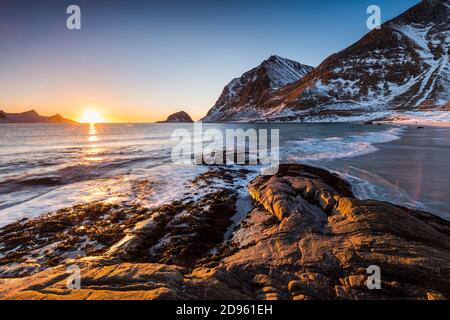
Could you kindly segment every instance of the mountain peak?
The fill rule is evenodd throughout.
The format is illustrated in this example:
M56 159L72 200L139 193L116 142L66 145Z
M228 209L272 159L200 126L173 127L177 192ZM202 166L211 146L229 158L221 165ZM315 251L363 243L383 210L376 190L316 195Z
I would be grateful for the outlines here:
M303 65L298 62L285 58L276 55L272 55L259 66L266 69L266 73L271 83L271 89L276 90L291 83L295 82L303 78L307 73L313 69L313 67Z
M56 120L60 120L65 119L61 116L63 115L57 114L54 115L49 117L52 119Z
M289 60L287 59L277 55L272 55L267 59L263 61L272 62L277 62L281 60Z
M39 116L39 114L33 109L30 110L22 113L22 114L28 116Z
M450 102L450 65L449 61L450 49L450 0L425 0L382 25L381 29L373 30L349 47L327 58L316 68L305 66L291 60L274 55L265 60L257 67L230 82L225 88L219 99L203 120L210 121L318 121L322 119L341 121L360 118L377 117L399 111L440 110L447 108Z
M221 95L214 106L202 120L211 122L216 121L234 120L228 119L226 114L233 113L237 110L242 113L252 114L254 106L261 104L269 95L280 88L297 81L301 79L314 68L276 55L272 55L258 66L244 73L241 77L233 79L224 89Z

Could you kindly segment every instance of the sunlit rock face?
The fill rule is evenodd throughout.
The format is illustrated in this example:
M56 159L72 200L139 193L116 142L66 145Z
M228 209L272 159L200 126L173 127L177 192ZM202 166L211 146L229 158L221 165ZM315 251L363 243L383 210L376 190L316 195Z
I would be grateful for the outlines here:
M254 299L269 300L366 299L448 299L450 295L450 223L425 212L407 209L385 202L355 199L349 184L337 175L322 169L297 164L281 165L277 175L256 177L247 188L254 204L234 227L238 180L250 172L243 170L212 168L191 182L199 188L199 195L150 210L144 208L103 205L79 206L34 220L22 221L0 230L0 241L5 244L0 251L1 261L0 297L7 299ZM67 266L78 265L82 277L80 290L72 290L67 288ZM369 290L367 283L369 266L377 266L381 272L380 279L381 289ZM74 248L84 248L75 255ZM30 262L34 259L41 259L34 265ZM227 237L230 226L233 232Z
M242 121L277 121L362 120L372 118L385 118L396 111L427 110L447 110L450 99L450 1L439 1L425 0L401 15L383 24L380 30L375 29L349 47L327 58L316 68L293 83L288 83L273 91L254 92L251 102L240 103L241 98L237 99L231 89L225 90L218 102L210 111L206 119ZM241 80L230 83L229 88L240 87Z

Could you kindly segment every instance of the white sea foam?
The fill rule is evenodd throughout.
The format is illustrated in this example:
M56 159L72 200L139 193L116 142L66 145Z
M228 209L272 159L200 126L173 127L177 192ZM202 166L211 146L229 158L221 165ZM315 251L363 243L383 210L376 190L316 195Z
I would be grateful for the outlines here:
M394 203L398 203L411 208L426 210L427 208L424 204L416 200L414 200L402 189L397 185L390 182L386 179L377 174L358 168L351 166L346 167L346 172L333 171L349 182L352 187L352 190L356 197L360 199L374 199L382 201L388 201Z
M153 208L177 199L182 194L187 191L188 187L184 182L188 181L207 169L200 166L185 166L164 165L122 176L118 176L110 179L103 179L89 180L70 184L57 188L30 200L0 211L0 228L23 218L34 218L47 213L52 212L78 204L83 204L101 201L109 203L139 204L148 208ZM145 187L139 188L140 181ZM145 179L152 179L148 181Z
M80 204L101 201L116 203L138 204L150 208L175 200L187 194L194 200L200 196L194 186L189 183L192 179L206 170L206 166L178 165L170 162L167 146L159 152L152 152L145 146L139 148L139 154L150 155L137 163L126 160L136 153L124 152L122 164L111 166L110 162L106 161L95 166L82 167L74 171L78 174L88 169L98 175L86 177L87 180L71 182L59 185L47 187L39 186L25 189L22 196L20 189L16 192L2 193L0 204L16 203L11 206L5 207L0 211L0 227L23 218L33 218L46 213ZM399 138L403 127L391 127L385 130L374 126L375 132L356 133L345 136L328 136L324 138L305 138L301 140L284 141L280 148L282 160L287 161L305 162L317 160L328 160L365 154L377 151L376 144L395 140ZM245 186L254 175L250 175L247 179L237 182L239 186L239 197L243 199L247 196ZM243 213L239 212L233 220L239 221ZM302 126L299 134L310 134ZM65 171L64 175L69 178L73 171ZM220 180L213 187L221 187ZM321 128L316 134L322 135ZM254 167L256 173L260 168ZM368 126L364 129L373 129Z
M359 135L352 135L344 137L332 137L320 139L318 138L309 138L294 142L292 142L292 146L295 151L289 150L285 152L286 160L291 161L305 161L328 160L358 156L374 152L378 150L375 144L388 142L400 139L403 128L399 127L395 127L384 131L363 133Z

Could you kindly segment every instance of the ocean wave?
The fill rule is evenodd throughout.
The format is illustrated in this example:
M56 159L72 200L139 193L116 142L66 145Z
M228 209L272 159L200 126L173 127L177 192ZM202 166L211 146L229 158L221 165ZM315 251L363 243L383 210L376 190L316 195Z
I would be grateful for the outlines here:
M290 143L293 148L283 148L282 155L287 161L307 161L330 160L342 158L358 156L374 152L378 150L376 144L389 142L400 139L403 127L395 127L384 131L363 133L358 135L351 135L343 137L313 138L308 138L298 141L294 141Z
M88 148L78 148L66 150L64 156L54 151L44 153L40 150L28 155L29 168L25 162L17 166L18 171L4 172L2 184L0 182L0 226L22 217L32 217L75 204L96 201L137 201L150 207L182 194L186 187L184 183L190 180L205 169L201 166L180 166L171 162L170 144L159 146L153 144L145 145L131 143L125 146L116 146L100 145L91 155ZM327 160L365 154L376 151L376 144L399 139L402 127L363 127L363 130L376 130L358 134L350 127L338 127L337 132L347 132L347 136L331 134L322 138L309 138L289 141L282 140L280 144L281 161L290 160L301 162L313 160ZM142 189L134 186L134 180L146 180L151 179L151 187ZM99 161L83 161L87 156L102 157ZM327 127L318 126L317 134L325 135ZM300 127L299 135L304 133L311 134L306 127ZM43 166L44 161L56 166ZM22 161L17 157L10 157L16 161ZM197 191L191 190L194 197ZM359 126L356 130L362 130ZM4 179L8 174L8 180Z
M412 199L407 192L395 184L390 182L386 179L379 175L353 166L347 166L345 172L333 170L331 170L349 182L352 186L352 190L357 197L361 199L373 199L395 203L415 209L426 210L430 210L427 206L419 201Z

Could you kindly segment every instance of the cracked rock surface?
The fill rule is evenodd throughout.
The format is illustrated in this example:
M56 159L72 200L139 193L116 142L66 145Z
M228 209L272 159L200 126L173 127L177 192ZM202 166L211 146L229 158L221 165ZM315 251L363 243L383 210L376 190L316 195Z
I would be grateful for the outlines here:
M238 195L233 189L233 173L223 171L229 184L186 203L174 203L150 212L141 209L139 216L128 211L120 214L122 240L112 245L113 235L103 241L96 254L58 260L57 264L18 275L0 278L0 297L4 299L262 299L269 300L284 299L300 300L323 299L450 299L450 223L429 213L408 209L385 202L355 199L350 185L338 176L325 170L298 164L283 164L276 175L256 177L248 186L249 195L253 201L253 208L236 226L229 239L222 236L230 226ZM381 290L369 290L366 284L368 266L378 266L381 273ZM67 289L68 266L75 264L80 268L81 290ZM101 217L108 217L108 211L118 215L118 208L102 208ZM76 240L75 218L71 218L70 236ZM0 233L1 242L13 230L11 226ZM127 215L135 224L128 229ZM220 176L217 172L222 169L215 168L213 176ZM83 217L90 215L84 207ZM27 223L43 223L38 219Z

